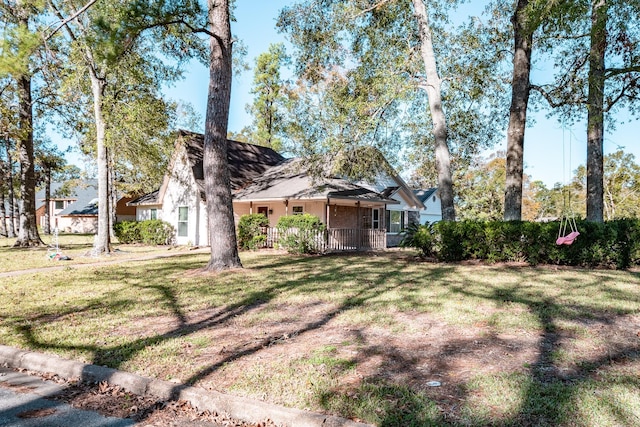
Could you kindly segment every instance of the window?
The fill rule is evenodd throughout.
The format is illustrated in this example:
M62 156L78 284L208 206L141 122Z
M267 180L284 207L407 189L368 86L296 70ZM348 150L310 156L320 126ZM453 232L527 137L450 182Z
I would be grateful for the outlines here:
M184 237L188 236L188 207L178 207L178 226L177 235L180 237Z
M157 218L157 209L153 208L151 209L150 210L150 219L152 220L156 220Z
M292 209L292 214L295 215L302 215L304 212L303 206L293 206Z
M388 216L387 217L388 228L388 232L393 233L397 233L401 232L404 228L405 224L405 212L401 211L387 211Z
M372 218L371 209L369 208L362 208L363 213L362 217L361 226L362 229L371 229L372 227Z
M64 201L62 200L55 200L55 208L56 210L60 210L64 209Z
M262 214L266 217L268 218L269 214L268 213L269 210L267 206L261 206L257 208L258 214Z
M380 229L380 210L378 209L373 209L372 212L372 228L375 229Z

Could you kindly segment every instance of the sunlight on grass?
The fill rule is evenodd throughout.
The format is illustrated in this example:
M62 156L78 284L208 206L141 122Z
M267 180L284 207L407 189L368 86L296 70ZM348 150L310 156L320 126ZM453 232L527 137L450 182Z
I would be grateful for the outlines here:
M208 375L234 372L234 381L223 390L274 402L355 417L380 425L424 426L444 424L443 410L423 386L391 380L385 366L395 357L406 357L407 377L421 375L415 367L434 366L448 369L447 361L425 359L428 352L453 358L464 355L446 353L447 335L429 342L429 327L453 333L472 352L501 335L505 349L513 336L518 346L533 345L513 370L499 374L482 372L450 393L460 392L456 409L445 421L465 425L516 425L533 420L535 425L635 425L640 409L640 378L634 369L624 370L625 364L638 367L636 331L630 325L640 311L640 276L633 272L432 264L388 256L353 255L304 257L258 252L242 253L243 270L211 274L197 272L206 264L209 254L185 253L176 257L5 277L0 283L0 343L54 354L170 380L216 384ZM14 252L6 246L0 246L0 272L42 264L41 252ZM579 372L569 379L540 380L532 367L541 359L559 372ZM611 337L601 330L620 323L619 334ZM394 340L400 348L386 352L387 340ZM619 348L623 355L613 362L608 355ZM421 352L405 354L411 346L402 347L407 341ZM17 256L25 258L25 265L13 261ZM471 360L468 369L483 368ZM370 376L359 373L368 366ZM619 369L605 369L619 363ZM307 339L306 346L294 347Z

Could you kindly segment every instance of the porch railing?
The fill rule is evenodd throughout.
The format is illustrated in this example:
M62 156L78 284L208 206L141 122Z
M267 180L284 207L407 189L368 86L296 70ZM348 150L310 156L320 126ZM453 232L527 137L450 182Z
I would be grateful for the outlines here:
M262 247L271 248L276 246L281 238L285 238L288 233L304 233L304 238L312 244L317 252L359 251L376 250L386 249L387 245L387 237L386 230L362 229L338 229L334 228L325 230L303 230L279 231L277 228L270 227L262 229L266 237Z

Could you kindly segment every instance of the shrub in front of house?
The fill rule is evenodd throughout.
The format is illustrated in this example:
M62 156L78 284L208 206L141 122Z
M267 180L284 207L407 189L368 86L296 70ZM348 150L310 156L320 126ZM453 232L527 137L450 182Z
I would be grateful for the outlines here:
M118 240L121 244L125 244L138 243L142 241L140 234L139 222L135 221L123 221L115 223L113 227L114 233Z
M147 220L143 221L125 221L114 224L114 232L120 243L128 244L129 243L140 243L150 245L166 245L174 243L175 231L172 225L161 220Z
M142 240L142 243L150 245L168 245L174 243L175 230L172 225L164 221L155 219L157 220L146 220L140 222L140 232Z
M270 225L268 219L264 214L245 214L240 217L238 224L238 245L240 249L247 250L254 250L263 246L267 237L262 230Z
M278 231L278 244L290 253L302 254L317 253L324 251L324 232L326 227L322 223L319 217L307 213L300 215L293 215L280 217L276 226Z
M414 223L410 223L405 232L404 236L400 242L399 247L411 247L419 250L422 257L431 257L435 256L435 238L433 228L430 224L422 225Z
M556 222L542 223L533 222L503 221L442 221L429 226L422 225L409 228L402 245L420 250L421 255L435 257L438 261L451 262L476 259L492 262L526 262L532 265L547 264L613 268L623 269L640 264L640 219L619 219L602 224L584 221L577 221L577 226L580 236L570 245L556 245L560 224Z

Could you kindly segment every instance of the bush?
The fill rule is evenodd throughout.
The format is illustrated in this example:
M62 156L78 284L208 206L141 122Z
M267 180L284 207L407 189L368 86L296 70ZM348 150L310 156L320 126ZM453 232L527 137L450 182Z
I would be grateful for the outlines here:
M175 232L174 228L168 223L160 220L147 220L143 221L125 221L114 224L114 232L119 241L124 244L135 243L141 243L149 245L165 245L173 243Z
M289 252L299 254L317 253L322 251L324 240L324 233L325 227L317 216L309 214L285 216L279 218L277 225L278 233L279 237L278 244Z
M168 223L161 220L146 220L140 222L140 232L142 243L150 245L167 245L173 243L175 232L174 228Z
M418 249L423 257L430 257L435 255L435 241L433 228L430 224L422 225L414 223L410 223L403 238L400 242L400 247L412 247Z
M268 227L269 223L268 218L263 214L247 214L241 216L238 225L238 244L241 249L250 250L254 250L262 246L266 240L266 234L265 236L261 228Z
M139 222L135 221L122 221L114 224L114 234L118 239L120 243L124 244L137 243L142 241L140 233Z

